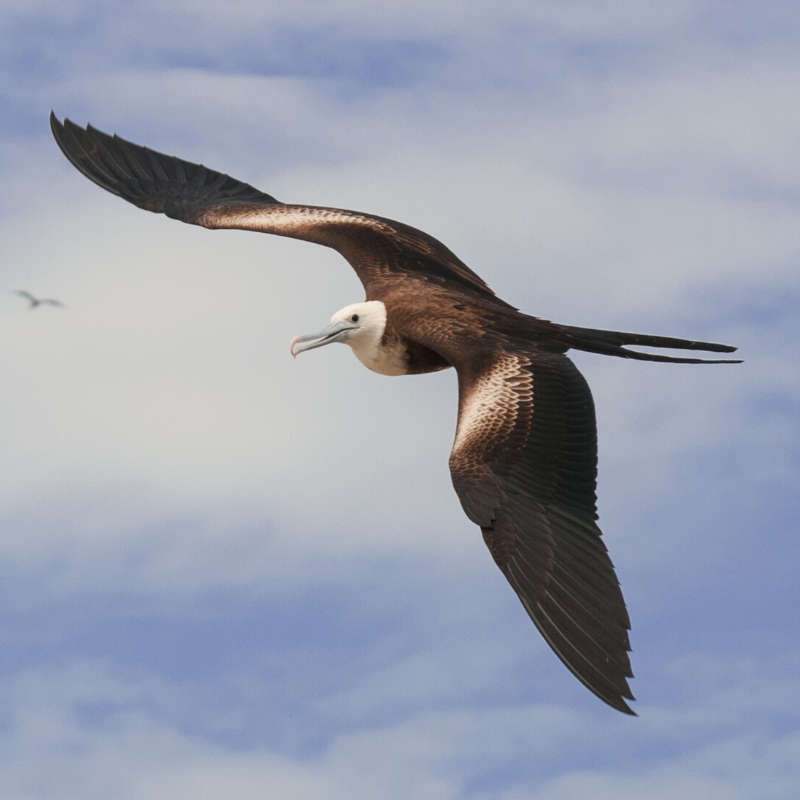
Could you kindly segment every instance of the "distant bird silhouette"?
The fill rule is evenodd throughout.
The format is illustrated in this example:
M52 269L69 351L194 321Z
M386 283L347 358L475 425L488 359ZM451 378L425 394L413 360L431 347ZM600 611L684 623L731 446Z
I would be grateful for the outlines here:
M58 307L65 307L64 304L57 300L53 299L41 299L24 290L15 290L16 294L27 299L30 304L29 308L34 309L41 305L50 305Z

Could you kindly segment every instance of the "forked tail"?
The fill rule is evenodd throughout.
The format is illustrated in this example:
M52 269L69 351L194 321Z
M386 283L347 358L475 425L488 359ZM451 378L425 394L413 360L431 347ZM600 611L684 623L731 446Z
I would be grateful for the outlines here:
M626 349L623 345L635 345L647 347L665 348L730 353L736 351L736 347L714 343L700 342L676 338L591 329L561 325L564 335L560 341L572 348L589 352L639 360L674 363L742 363L741 359L705 359L676 357L652 354Z

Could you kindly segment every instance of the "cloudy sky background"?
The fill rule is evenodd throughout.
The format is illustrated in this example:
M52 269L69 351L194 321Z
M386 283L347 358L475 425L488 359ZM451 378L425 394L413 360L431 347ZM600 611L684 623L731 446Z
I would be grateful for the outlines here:
M0 486L0 782L3 798L45 800L236 797L596 800L631 798L796 799L800 791L800 649L798 645L800 464L800 12L795 2L417 2L226 2L7 2L0 8ZM363 298L361 285L338 254L301 242L184 226L120 202L81 177L59 153L46 124L50 111L229 173L287 201L352 208L406 221L439 237L506 299L532 314L571 324L704 339L738 345L745 364L731 368L646 364L578 354L599 408L601 523L631 611L637 720L609 710L573 679L543 643L458 505L446 467L455 424L455 374L392 379L370 373L342 346L290 359L290 337L321 328L337 308ZM69 307L28 310L15 288L61 299Z

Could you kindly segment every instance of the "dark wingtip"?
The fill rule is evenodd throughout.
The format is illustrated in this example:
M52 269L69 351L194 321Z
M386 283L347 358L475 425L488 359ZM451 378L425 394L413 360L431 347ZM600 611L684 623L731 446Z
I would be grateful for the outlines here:
M70 127L77 127L70 120L65 117L63 122L59 121L54 112L52 110L49 119L51 130L55 140L62 152L67 158L72 163L80 170L80 167L69 153L65 143L65 139Z
M612 708L624 714L635 717L639 715L630 707L626 701L635 701L636 699L630 690L629 684L625 680L625 691L619 692L598 691L598 687L595 687L585 684L595 695ZM628 677L633 678L632 673Z
M54 111L52 109L49 119L52 134L57 142L63 130L63 126L56 116Z
M638 715L635 711L631 709L625 701L620 700L620 705L614 706L617 710L626 715L634 717L638 717Z
M56 116L54 111L51 111L49 119L51 131L58 142L63 136L66 130L69 130L70 127L75 128L80 128L65 117L61 122Z

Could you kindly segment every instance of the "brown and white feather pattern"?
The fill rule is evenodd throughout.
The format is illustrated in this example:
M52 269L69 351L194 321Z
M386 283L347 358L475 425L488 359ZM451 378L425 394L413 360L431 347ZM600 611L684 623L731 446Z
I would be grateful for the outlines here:
M324 236L323 231L332 225L341 224L351 226L362 226L386 234L391 232L390 228L379 220L365 215L334 208L280 204L267 206L221 207L212 209L201 214L196 218L196 223L209 228L233 228L263 232L312 240L315 228L320 230L319 236Z
M490 449L501 447L517 423L521 409L531 413L533 402L533 374L529 371L530 360L523 356L503 355L490 368L480 374L465 394L460 411L451 462L457 464L466 462L477 452L484 453Z
M457 281L467 288L503 307L510 306L497 298L484 282L439 241L419 230L398 222L373 215L343 209L272 202L255 205L217 205L185 221L211 228L241 229L291 237L333 248L342 254L355 270L367 290L367 298L371 300L378 284L382 284L378 291L401 276L443 284L447 281Z

